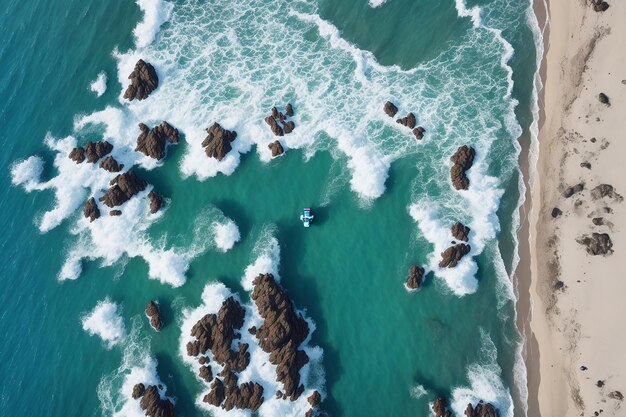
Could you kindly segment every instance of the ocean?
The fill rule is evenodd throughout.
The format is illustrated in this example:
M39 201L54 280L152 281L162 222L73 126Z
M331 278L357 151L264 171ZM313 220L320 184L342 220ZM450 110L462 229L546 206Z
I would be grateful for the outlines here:
M174 1L4 0L0 21L0 109L2 154L0 182L1 262L0 316L4 331L0 343L0 416L104 416L143 415L130 393L136 381L161 385L160 393L173 400L177 416L252 414L209 409L201 401L208 388L184 353L189 329L202 314L215 312L226 295L235 295L252 315L250 278L261 272L272 272L314 330L305 344L311 361L302 371L305 387L323 392L322 408L332 416L427 416L437 395L448 397L455 415L461 416L468 402L491 401L503 417L526 416L526 373L521 352L522 337L516 327L517 228L524 191L519 156L535 146L537 110L536 72L542 42L529 0L342 0ZM101 204L102 217L90 223L81 212L89 196L101 197L114 175L93 164L77 164L67 157L72 147L103 138L114 145L112 155L151 185L121 207L121 216L111 216ZM159 162L134 151L141 121L151 127L165 120L181 131L181 143L167 147L167 157ZM272 374L263 373L263 351L252 351L251 371L239 380L260 379L267 392L259 416L303 416L306 398L295 403L274 400ZM159 76L159 87L144 101L122 99L131 72L139 57L153 64ZM295 131L281 138L286 154L273 159L267 145L276 139L264 121L272 106L282 107L293 103ZM438 268L440 253L451 243L450 226L458 220L469 226L471 251L455 268ZM463 144L477 149L468 191L456 191L450 183L450 156ZM200 145L214 121L239 134L224 160L208 159ZM387 99L399 106L398 118L412 111L426 131L421 141L382 111ZM165 327L156 334L143 313L148 300L159 300ZM419 291L409 292L404 285L412 264L426 268L425 281ZM146 195L152 188L166 198L163 210L151 216ZM298 216L308 206L316 216L310 228L303 228Z

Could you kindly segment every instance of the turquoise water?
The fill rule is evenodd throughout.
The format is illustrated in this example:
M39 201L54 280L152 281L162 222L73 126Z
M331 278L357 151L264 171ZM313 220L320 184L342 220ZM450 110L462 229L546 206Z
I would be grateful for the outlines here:
M316 326L310 344L323 348L324 408L334 416L424 416L436 394L454 397L463 408L469 398L496 402L502 415L524 416L524 377L519 371L512 274L516 261L516 214L519 203L518 145L530 142L536 51L525 2L497 0L468 3L391 0L374 9L365 1L176 1L173 6L142 0L147 15L132 1L7 2L0 16L0 86L3 154L0 194L2 236L0 315L5 329L0 348L0 415L111 415L125 405L119 390L132 367L140 366L145 355L156 359L159 376L176 402L177 415L203 415L195 402L205 389L179 355L183 311L202 304L201 294L206 284L222 282L244 301L250 299L241 279L271 234L279 243L281 284ZM169 201L157 221L144 215L145 199L135 198L117 219L105 216L88 226L82 217L81 208L89 194L101 194L110 174L70 162L63 147L104 137L115 145L115 158L132 166ZM154 124L166 119L184 133L180 146L169 147L167 159L159 166L133 153L139 122ZM82 329L81 319L105 298L118 306L127 336L113 347ZM270 161L266 145L272 138L262 120L271 105L293 102L297 129L286 138L287 155ZM160 75L160 87L147 101L130 104L119 101L123 82L139 56L153 63ZM472 256L454 271L440 271L435 267L437 255L450 240L445 231L456 219L472 226ZM240 134L233 151L220 165L206 159L199 146L206 128L216 120ZM454 191L448 181L448 157L462 144L473 144L479 153L467 194ZM392 98L402 113L413 111L427 131L421 143L382 113L382 104ZM242 239L224 254L214 246L211 223L227 218L236 223ZM409 294L403 286L409 266L415 262L432 269L421 291ZM166 327L156 335L142 314L149 299L159 299ZM30 192L15 184L20 162L33 155L35 168L43 160L42 175L28 177ZM144 31L137 38L132 30L152 16L165 22L153 41ZM108 89L98 98L88 87L102 70L108 75ZM313 228L303 229L298 219L302 206L312 206L316 218Z

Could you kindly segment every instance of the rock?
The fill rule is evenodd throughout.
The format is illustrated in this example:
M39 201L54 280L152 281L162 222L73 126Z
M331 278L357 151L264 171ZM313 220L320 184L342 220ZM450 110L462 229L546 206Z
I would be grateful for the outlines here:
M256 326L253 326L249 328L248 331L250 334L255 335L257 331L257 330Z
M82 163L85 159L85 152L84 148L80 147L76 147L70 152L69 157L71 159L77 163Z
M143 383L139 383L133 386L132 397L133 399L137 399L144 395L145 389L145 387Z
M231 143L238 137L236 132L224 129L220 124L216 122L211 127L206 130L208 134L202 143L202 147L204 147L206 155L209 157L215 158L220 162L232 148Z
M563 193L563 197L568 198L569 198L575 194L584 190L584 183L580 183L573 186L568 187Z
M155 159L160 160L165 157L166 147L167 143L175 144L179 143L179 131L173 127L168 123L164 121L159 125L149 129L147 125L140 123L139 126L141 132L137 139L137 145L135 150Z
M598 97L599 101L603 104L606 104L608 107L611 104L609 98L606 94L602 93L600 93Z
M588 369L587 367L583 365L583 366L580 367L581 372L582 371L586 371Z
M111 156L107 156L100 164L100 168L104 169L110 172L118 172L122 170L124 166L123 164L118 164L116 160Z
M599 12L603 12L607 10L609 8L609 4L605 1L601 0L591 0L592 3L594 11Z
M450 170L451 180L455 189L460 190L467 190L469 187L469 180L465 172L470 169L473 164L475 153L475 148L465 145L458 148L454 155L450 158L453 163L453 165Z
M587 168L587 169L591 169L591 164L588 162L582 162L580 165L580 167Z
M295 123L292 121L286 121L283 126L284 133L287 134L291 133L295 128Z
M614 187L608 184L601 184L591 189L591 195L593 199L597 200L606 197L612 198L618 201L622 201L623 197L619 194L615 192Z
M134 69L128 77L131 81L131 83L127 88L124 94L124 98L132 101L133 99L142 100L148 97L150 93L158 87L159 79L153 66L140 59L135 65Z
M312 407L317 407L321 402L321 397L320 393L316 390L307 398L307 400L311 406Z
M213 382L211 386L211 390L203 399L202 401L217 407L221 405L224 400L225 396L225 391L224 386L221 380L216 378Z
M276 366L276 380L283 383L283 391L293 402L304 392L304 386L300 384L300 370L309 360L308 355L297 347L307 338L309 331L308 324L301 315L297 313L289 297L276 282L272 274L260 274L254 280L252 298L257 307L259 314L263 319L263 323L257 330L255 335L259 342L259 347L269 354L269 361Z
M85 146L85 152L88 163L94 163L104 156L110 153L113 149L113 145L106 141L100 141L98 142L88 142Z
M268 145L268 147L272 153L272 157L275 157L283 154L284 150L281 144L278 140L277 140Z
M211 370L210 366L202 365L199 370L199 375L204 381L209 382L213 380L212 370Z
M619 391L613 391L608 394L608 396L609 398L614 399L619 401L623 401L624 397L622 393Z
M252 382L247 382L237 386L237 377L234 373L229 372L224 379L224 383L226 387L225 393L226 395L222 408L229 411L235 408L240 409L250 409L253 413L257 411L263 402L263 388L260 384Z
M384 111L389 117L393 117L397 114L398 110L398 109L394 104L389 101L387 101L384 106Z
M109 207L113 207L118 206L128 201L131 197L145 189L147 185L146 181L137 176L131 169L127 172L119 175L110 182L111 186L103 196L99 200Z
M464 413L466 417L498 417L499 414L493 405L489 403L485 403L481 401L475 406L477 407L472 407L472 403L468 404Z
M596 384L596 386L601 388L602 387L606 384L605 383L603 380L598 380Z
M443 397L439 397L435 399L435 400L432 407L435 417L450 417L451 415L451 411L447 409L448 404L446 399Z
M441 253L442 259L439 264L439 267L443 268L446 267L456 267L457 263L466 255L470 252L471 248L469 244L459 243L461 244L456 244L448 248L443 252Z
M563 281L557 280L555 284L554 283L554 288L557 290L564 288L564 284L565 285Z
M197 356L200 352L199 343L200 342L197 341L193 342L188 342L186 346L188 356Z
M157 387L153 385L147 387L140 401L140 407L145 411L145 415L151 417L174 417L174 404L168 399L161 399Z
M291 103L288 103L285 107L285 112L286 116L291 117L294 115L294 111L292 106Z
M121 210L111 210L109 213L110 216L120 216L122 214Z
M145 311L146 315L149 317L151 326L157 331L160 331L162 327L162 322L160 314L160 311L156 302L151 300L147 305Z
M424 273L424 268L416 265L412 265L409 272L409 276L406 282L406 287L411 290L418 289L421 285Z
M162 206L163 200L162 196L161 196L153 191L151 191L148 195L148 197L150 201L150 212L153 214L157 212Z
M554 218L556 218L562 215L563 212L557 207L556 207L552 209L551 216Z
M423 138L425 130L423 127L419 126L417 128L413 129L413 133L417 140L421 140Z
M602 217L597 217L592 219L592 223L597 226L602 226L604 223L604 221Z
M265 122L269 125L272 131L275 136L284 136L284 132L282 128L279 125L275 118L271 116L269 116L265 118Z
M411 111L406 117L397 119L396 122L402 125L411 129L415 128L416 124L416 120L415 116Z
M468 227L459 222L457 222L451 227L451 232L455 239L466 242L468 241L468 236L471 229Z
M613 245L611 240L608 234L604 233L592 233L591 236L585 235L578 239L577 240L578 243L584 246L588 254L593 255L609 255L613 253L612 247Z
M91 222L100 217L100 212L94 197L90 197L92 198L89 198L83 210L84 217L89 218Z
M207 357L203 356L202 355L199 359L198 357L198 362L200 365L204 365L209 363L209 359Z

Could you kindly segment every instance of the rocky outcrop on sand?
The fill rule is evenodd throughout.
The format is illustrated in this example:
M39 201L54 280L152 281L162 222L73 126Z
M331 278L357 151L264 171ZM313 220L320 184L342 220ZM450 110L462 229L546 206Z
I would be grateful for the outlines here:
M601 184L591 189L591 195L594 200L598 200L606 197L614 199L618 201L622 201L623 197L615 191L614 187L608 184Z
M416 119L415 115L411 112L406 116L402 118L398 118L396 121L397 123L409 128L410 129L414 129L416 126Z
M599 98L600 103L610 106L611 104L608 96L604 93L599 93L598 100Z
M398 109L392 102L388 101L387 101L384 106L384 111L389 117L393 117L397 114L398 110Z
M84 217L89 218L91 223L92 222L100 217L100 212L94 197L90 197L92 198L89 198L83 210Z
M162 322L160 312L158 305L154 300L150 300L146 307L145 312L149 319L151 325L156 331L160 331L162 327Z
M85 159L85 152L84 148L80 147L76 147L70 152L69 157L71 159L77 163L82 163Z
M491 404L480 401L474 408L471 403L468 404L464 413L466 417L498 417L499 415L495 407Z
M556 218L562 215L562 210L557 207L554 207L551 212L551 214L552 218Z
M272 157L276 157L281 155L285 152L281 144L278 140L276 140L268 145L268 147L271 151L272 153Z
M606 1L602 0L591 0L592 8L593 6L594 11L598 12L602 12L606 11L609 7L609 5Z
M293 107L289 102L285 107L285 113L279 112L277 108L274 106L271 110L271 115L266 117L264 120L269 126L275 136L283 136L292 132L295 128L295 123L292 121L286 119L293 116Z
M460 190L467 190L469 187L469 180L465 172L472 167L475 155L475 151L473 147L465 145L458 148L451 158L453 165L450 170L451 180L455 189Z
M417 290L421 285L422 281L425 270L421 267L416 265L411 265L408 278L406 282L406 287L411 290Z
M146 416L151 417L174 417L174 405L168 398L162 399L160 396L157 386L151 385L146 387L141 382L133 387L132 396L135 400L141 398L140 403L141 410L144 410Z
M131 81L124 94L124 98L132 101L133 99L142 100L148 97L150 93L154 91L158 87L159 79L153 66L140 59L135 65L134 69L128 77Z
M231 143L238 137L236 132L224 129L219 123L215 122L210 128L206 129L208 135L207 136L202 143L202 147L205 148L205 152L208 157L217 159L220 162L232 148Z
M466 226L459 222L457 222L451 227L451 232L455 239L458 240L466 242L468 241L468 236L471 230L470 228Z
M568 198L569 198L575 194L580 192L584 190L584 183L580 183L573 186L567 187L563 193L563 197Z
M252 299L256 304L259 314L264 320L263 324L258 328L255 335L259 342L261 349L270 354L269 359L272 364L276 365L276 379L283 384L283 398L289 397L293 402L303 393L304 387L300 382L300 370L309 360L307 354L298 348L308 335L309 329L307 322L295 309L291 300L284 291L276 282L272 274L261 274L254 279L253 283L254 287L252 295Z
M470 245L464 243L460 243L452 246L448 248L443 252L441 254L442 259L439 264L440 269L446 267L451 268L456 267L458 263L463 257L469 253L471 249Z
M432 406L432 407L435 417L451 417L451 412L448 408L448 404L447 400L443 397L438 397L434 402Z
M613 253L612 247L613 245L609 235L605 233L593 233L590 235L585 235L576 240L578 243L584 246L588 254L593 255L601 255L605 256Z
M100 164L100 168L110 172L118 172L122 170L124 166L123 164L118 164L118 162L111 156L107 156Z
M165 121L160 124L151 129L143 123L138 124L141 132L137 140L137 145L135 150L155 159L160 160L165 157L166 147L167 143L174 144L179 144L179 131Z
M153 191L152 191L148 194L148 198L150 201L150 212L153 214L157 212L162 206L163 200L162 196L158 194Z
M127 201L134 195L144 190L147 186L147 182L139 177L131 169L127 172L116 176L110 183L111 187L106 192L99 200L109 207L119 206Z

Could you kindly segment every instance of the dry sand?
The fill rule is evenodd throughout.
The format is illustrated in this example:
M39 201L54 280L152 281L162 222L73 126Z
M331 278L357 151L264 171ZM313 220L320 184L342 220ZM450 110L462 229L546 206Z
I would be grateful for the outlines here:
M542 105L544 116L539 135L540 148L536 180L532 191L531 240L531 275L530 292L532 307L531 330L527 350L529 377L529 416L555 417L584 416L626 416L626 405L619 396L626 393L626 248L626 203L610 197L594 199L590 191L599 184L611 184L617 192L626 196L626 0L608 0L610 7L606 12L595 12L587 0L549 0L549 36L547 40ZM606 256L589 254L577 240L594 232L608 233L613 243L613 253ZM568 198L562 196L565 188L584 182L584 190ZM609 97L611 105L602 104L597 97L601 91ZM560 208L564 213L554 220L551 215L554 206ZM602 216L604 225L595 225L591 220ZM534 402L540 413L532 412ZM591 168L582 167L580 163L589 163Z

